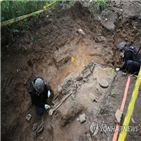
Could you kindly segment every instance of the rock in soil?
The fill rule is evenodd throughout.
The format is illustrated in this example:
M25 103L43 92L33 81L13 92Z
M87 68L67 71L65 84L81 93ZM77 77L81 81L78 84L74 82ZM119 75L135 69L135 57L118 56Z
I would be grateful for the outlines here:
M99 81L99 85L104 88L106 88L110 85L109 84L105 79L100 79Z
M122 111L118 109L115 114L117 124L118 123L122 122L121 121L121 120L123 113Z
M86 121L86 117L85 113L81 115L80 115L79 119L80 117L80 122L83 123Z
M79 30L77 32L83 36L85 36L85 32L81 29L77 29Z
M58 86L57 90L60 95L62 91L62 87L60 86Z
M95 94L89 93L89 96L92 102L96 101L97 102L98 102L98 98L94 95Z
M76 78L77 81L81 81L83 79L83 75L80 73Z
M26 120L29 121L31 120L32 116L33 115L29 114L26 116Z

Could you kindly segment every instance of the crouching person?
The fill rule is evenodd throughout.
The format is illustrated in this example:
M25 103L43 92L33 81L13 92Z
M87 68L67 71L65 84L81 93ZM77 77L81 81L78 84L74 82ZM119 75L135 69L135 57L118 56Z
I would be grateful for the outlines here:
M122 67L120 68L116 68L116 72L117 71L121 70L123 72L127 73L127 72L135 74L139 74L138 73L140 69L141 63L141 58L139 54L137 54L137 50L132 46L127 46L127 43L125 42L121 42L118 47L119 51L121 51L123 55L122 54L123 59L123 63L124 62Z
M141 64L140 63L133 60L128 60L127 63L126 70L130 73L138 74L140 69Z
M44 78L38 77L34 79L31 84L29 88L29 91L28 92L30 93L32 104L35 106L36 112L38 115L42 115L44 110L45 108L46 110L50 108L50 105L46 103L47 99L51 96L51 94L49 86L47 86L45 81L42 79Z

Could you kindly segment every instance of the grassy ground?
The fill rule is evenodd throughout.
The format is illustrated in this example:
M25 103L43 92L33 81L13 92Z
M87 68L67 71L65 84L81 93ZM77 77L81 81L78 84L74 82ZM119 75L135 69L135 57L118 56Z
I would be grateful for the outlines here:
M44 1L40 0L42 1L2 1L1 4L1 20L2 22L10 19L16 18L20 16L26 15L27 14L32 13L39 10L43 9L43 7L48 5L49 4L53 2L53 0ZM101 11L106 8L106 7L108 4L107 0L91 0L92 4L97 6L97 10L100 11ZM74 5L75 1L69 1L63 0L65 1L57 1L57 3L61 3L64 4L66 3L72 6ZM84 8L86 6L84 2L83 4ZM89 4L91 3L89 2L88 2ZM53 8L53 6L50 7Z
M4 21L14 18L27 14L34 12L38 10L43 9L43 6L47 5L53 1L3 1L1 4L1 20Z

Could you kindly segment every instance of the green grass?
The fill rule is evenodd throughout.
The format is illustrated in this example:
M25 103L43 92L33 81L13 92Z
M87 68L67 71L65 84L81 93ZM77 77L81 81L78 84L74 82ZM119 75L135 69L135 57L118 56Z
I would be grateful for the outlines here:
M103 114L104 112L104 110L101 106L98 112L99 114Z
M112 89L111 93L111 97L112 95L114 97L116 94L114 89Z
M1 4L1 20L2 22L7 20L15 18L21 16L32 13L39 10L43 9L43 6L49 5L48 4L53 2L53 0L49 0L51 1L3 1Z
M100 12L106 8L108 4L109 4L107 0L93 0L92 3L97 6L98 13L99 12Z
M43 7L53 2L53 0L45 1L41 0L39 1L35 1L23 0L21 1L5 1L1 2L1 22L21 16L32 13L39 10L43 9ZM97 9L99 12L103 10L108 6L109 6L109 2L106 0L93 0L92 2L95 6L96 4ZM69 1L63 0L65 1L57 1L57 3L64 4L71 4L69 5L74 6L75 2L75 1L71 0L73 1ZM52 4L51 9L54 9L54 5L53 6Z
M113 76L114 77L116 73L115 70L114 66L113 68L110 68L110 71Z
M98 5L104 5L106 1L107 0L94 0L94 2Z
M38 1L34 1L24 0L22 1L5 1L1 2L1 22L9 20L15 18L15 19L21 16L29 14L37 11L43 9L44 6L46 6L54 1L55 0L43 1L44 0ZM57 4L68 4L72 6L74 6L75 2L76 1L69 1L63 0L65 1L57 1ZM50 6L52 10L54 9L54 5L52 5ZM36 14L32 16L34 17L38 16L36 15Z

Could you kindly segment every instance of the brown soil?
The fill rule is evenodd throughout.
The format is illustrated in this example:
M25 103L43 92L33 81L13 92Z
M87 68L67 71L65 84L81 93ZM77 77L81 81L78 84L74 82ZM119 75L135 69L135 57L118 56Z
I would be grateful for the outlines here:
M91 123L93 122L97 122L99 124L99 128L100 132L95 136L94 135L94 140L98 140L103 141L112 140L114 132L113 128L115 129L116 122L115 118L115 114L118 108L119 110L122 102L122 101L126 84L128 76L122 76L124 75L120 72L119 72L114 79L110 88L108 89L110 89L106 94L104 97L104 99L101 104L100 106L103 110L103 113L95 115L94 115L92 120ZM139 93L135 106L135 109L132 118L133 118L133 122L131 118L131 120L129 125L131 128L131 129L128 133L126 139L127 141L131 141L135 140L139 141L141 140L140 131L141 127L140 126L140 118L139 118L141 113L139 112L141 109L139 105L138 104L141 99L140 92L141 94L141 90L140 88ZM122 126L124 118L126 114L131 97L134 87L136 81L136 77L135 76L131 76L131 79L128 92L126 101L123 113L122 123L121 121L120 128ZM111 127L109 130L108 127ZM137 128L137 130L134 129ZM134 122L135 120L135 124Z
M134 10L140 4L139 3L131 3L131 7L134 5L133 14L125 18L125 13L128 13L129 9L124 9L123 13L121 13L120 9L125 7L127 3L122 4L114 3L114 10L117 12L112 12L108 16L108 20L107 25L104 21L105 17L100 15L102 18L98 20L98 13L91 13L89 8L83 7L80 3L76 3L73 7L65 6L60 7L48 16L50 18L44 17L39 20L35 21L31 18L30 25L30 33L26 33L22 35L16 36L15 42L11 42L5 46L5 37L2 33L2 75L1 84L2 82L1 103L2 107L1 110L2 136L2 140L7 141L16 141L23 140L25 141L40 140L58 141L62 140L67 141L74 140L79 141L77 140L85 141L98 140L102 141L110 139L111 141L112 133L107 134L101 133L94 137L90 134L89 129L90 124L94 121L93 119L99 119L100 122L104 121L108 123L114 124L114 114L117 108L121 103L125 85L127 78L119 74L113 80L115 74L112 68L120 66L121 62L117 48L119 43L124 40L138 48L141 42L140 35L141 37L141 29L140 18L138 15L140 11ZM67 78L71 77L75 80L76 77L92 60L101 66L96 65L94 70L89 76L85 76L85 70L83 80L77 82L78 88L75 100L68 98L64 104L58 109L56 113L51 116L45 111L43 116L38 116L35 112L34 106L31 103L30 95L28 93L28 88L34 77L39 76L43 77L47 83L54 91L55 96L58 93L56 88L60 85L63 85ZM109 97L113 104L107 111L106 115L99 115L98 113L99 109L102 105ZM34 123L40 123L44 122L44 129L36 138L32 129ZM140 94L136 104L136 108L133 117L137 125L140 123L140 102L139 104ZM98 84L99 79L105 78L109 83L109 89L102 89ZM82 112L86 114L88 120L83 124L81 124L76 120ZM135 133L135 135L129 133L126 140L133 140L140 141L140 133ZM99 98L98 102L91 102L91 98L87 94L92 93ZM114 86L116 97L112 97L108 95ZM31 122L27 122L25 118L29 112L32 116ZM135 81L132 77L131 86L129 91L131 95ZM78 33L78 29L82 29L85 33L85 36ZM127 107L130 99L130 95L127 99L126 107L124 113L126 113ZM71 63L71 57L76 59ZM108 25L108 24L112 24L112 30ZM31 34L34 38L32 42L31 38Z

